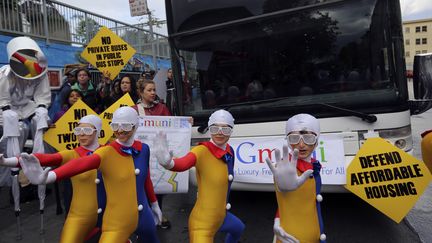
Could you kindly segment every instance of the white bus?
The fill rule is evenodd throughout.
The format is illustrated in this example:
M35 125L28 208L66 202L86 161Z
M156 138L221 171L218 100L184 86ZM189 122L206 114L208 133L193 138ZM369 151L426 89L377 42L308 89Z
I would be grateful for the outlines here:
M225 109L231 112L235 118L236 125L230 141L236 153L235 179L232 189L245 190L274 190L272 176L263 160L268 156L272 156L275 148L280 148L284 142L285 123L288 118L297 113L309 113L320 119L322 135L315 155L322 165L323 191L331 192L340 191L345 183L345 170L366 138L370 136L380 136L409 153L413 150L410 119L411 112L406 78L400 6L398 0L292 0L288 1L272 0L166 0L167 19L176 94L178 115L192 116L194 120L192 144L208 139L210 135L206 131L207 119L212 112L218 109Z

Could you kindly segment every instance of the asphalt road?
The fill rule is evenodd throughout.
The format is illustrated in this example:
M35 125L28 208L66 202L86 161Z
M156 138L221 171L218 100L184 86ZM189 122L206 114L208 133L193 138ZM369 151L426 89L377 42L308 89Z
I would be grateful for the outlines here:
M420 198L416 204L406 217L406 220L409 222L419 235L422 242L427 243L431 243L432 241L431 227L432 223L432 183L430 183L428 188ZM417 115L411 117L412 126L413 142L414 151L413 155L421 160L421 147L420 145L421 139L420 135L423 131L432 129L432 108L424 113Z
M328 242L347 242L390 243L421 242L418 235L406 220L397 224L352 194L324 194L324 200L322 206ZM45 218L46 231L44 235L39 235L40 217L38 211L38 204L36 200L23 204L21 218L22 222L23 238L19 241L15 241L16 231L15 218L12 211L12 207L4 199L6 190L1 190L0 229L0 243L7 243L17 242L34 243L39 242L44 243L59 242L59 236L63 222L64 215L55 215L56 208L52 194L48 196ZM272 230L273 218L276 207L275 193L267 192L238 192L234 191L231 196L232 207L231 212L243 220L246 226L245 231L241 239L241 243L260 243L271 242L273 235ZM187 218L195 200L196 190L192 187L188 194L170 195L165 197L163 211L172 223L172 228L167 230L157 230L162 243L188 243ZM218 234L215 242L223 242L224 235Z

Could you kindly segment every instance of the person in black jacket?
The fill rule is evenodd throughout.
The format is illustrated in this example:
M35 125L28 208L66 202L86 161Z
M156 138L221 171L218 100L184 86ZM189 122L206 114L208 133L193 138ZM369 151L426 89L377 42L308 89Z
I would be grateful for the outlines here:
M100 114L101 110L98 104L98 98L95 86L93 84L90 79L90 72L86 69L79 69L76 73L76 78L77 82L70 88L80 91L83 95L83 96L82 100L92 109L96 112Z

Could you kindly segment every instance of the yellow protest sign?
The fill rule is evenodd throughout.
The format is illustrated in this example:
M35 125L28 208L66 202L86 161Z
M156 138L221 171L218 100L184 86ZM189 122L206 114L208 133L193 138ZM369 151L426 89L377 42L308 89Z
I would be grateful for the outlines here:
M398 223L404 218L428 186L431 180L431 176L429 171L423 162L410 155L381 138L369 138L363 145L347 169L347 181L346 188Z
M127 63L131 57L136 53L135 49L129 45L122 39L109 29L106 27L102 27L99 31L86 47L81 54L81 56L95 67L102 72L109 72L111 79L115 78Z
M80 119L85 116L92 114L97 115L94 111L80 99L62 116L55 124L56 128L51 128L47 130L44 135L44 141L54 147L57 151L68 150L73 149L79 146L79 142L77 136L73 134L73 129L77 126ZM101 137L104 136L101 132Z
M130 97L129 92L124 95L118 100L98 116L102 119L102 130L106 136L103 138L99 139L100 144L106 144L113 134L112 129L108 126L111 122L114 111L121 107L126 106L133 106L134 104L131 97Z

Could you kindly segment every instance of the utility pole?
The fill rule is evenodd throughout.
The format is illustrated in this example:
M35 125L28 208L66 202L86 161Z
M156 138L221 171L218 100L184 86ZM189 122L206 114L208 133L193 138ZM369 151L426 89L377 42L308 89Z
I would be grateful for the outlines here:
M157 63L157 55L155 46L154 42L155 38L154 37L153 24L153 20L151 11L147 8L148 20L149 29L150 33L150 38L152 50L152 54L153 64L155 70L157 73L158 68Z
M158 55L157 50L160 49L155 46L158 44L157 36L155 39L155 35L153 26L158 26L167 22L164 20L159 20L156 18L154 18L152 13L147 7L147 13L148 19L147 23L144 23L144 25L148 25L149 27L150 37L152 52L152 54L153 64L156 72L158 70L157 59Z

